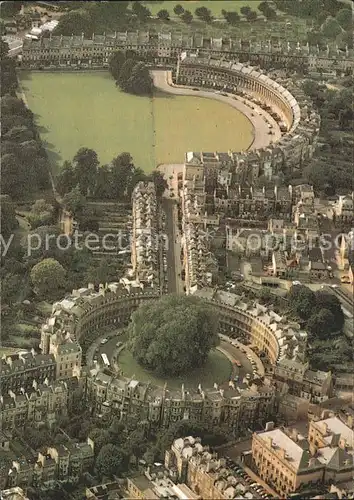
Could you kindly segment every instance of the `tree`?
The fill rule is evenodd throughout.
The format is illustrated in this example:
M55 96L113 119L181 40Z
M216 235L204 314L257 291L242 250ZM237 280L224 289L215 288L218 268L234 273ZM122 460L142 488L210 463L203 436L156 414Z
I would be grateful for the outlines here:
M353 23L352 12L350 8L344 8L340 10L339 10L337 14L336 15L336 19L339 24L344 30L348 30L352 29Z
M26 186L30 185L27 173L18 161L14 154L3 154L1 161L1 185L2 193L10 196L16 199L20 198L24 194L26 190Z
M104 258L99 261L99 264L93 263L87 270L85 274L85 281L88 283L92 283L96 285L108 283L113 281L117 281L117 263L106 258ZM113 244L117 244L117 241L109 241L108 245L112 246Z
M67 13L60 17L58 25L54 28L53 34L58 35L62 35L71 36L72 34L77 35L81 35L83 32L86 37L92 36L94 29L94 21L88 9L80 9L78 10L74 10Z
M262 1L258 6L258 10L263 13L265 13L263 12L269 8L269 7L268 3L266 1Z
M133 69L136 63L136 61L132 59L128 58L130 59L126 59L126 60L122 66L118 76L117 82L121 89L128 92L130 91L129 88L128 83Z
M288 294L288 298L291 309L303 320L308 319L311 315L313 311L316 304L316 300L315 295L308 287L300 285L294 285L290 290Z
M117 51L112 54L112 55L109 60L109 70L115 80L118 80L119 74L122 67L126 59L126 55L121 51Z
M212 21L212 15L210 9L209 9L205 7L197 7L195 11L195 15L201 20L206 22L209 23Z
M277 15L275 10L270 7L268 7L263 13L265 17L269 20L272 20L276 19Z
M325 309L331 312L333 316L333 321L329 323L329 327L331 331L339 331L343 329L345 319L341 304L337 296L327 292L323 291L319 291L315 293L316 304L316 308L320 310Z
M165 9L163 9L159 11L158 10L157 17L160 19L164 21L169 21L170 17L169 12Z
M128 152L123 152L111 161L112 183L112 189L113 197L118 198L116 199L124 198L127 192L128 187L131 183L131 179L132 179L135 168L133 163L133 159Z
M242 6L240 9L241 14L242 14L247 17L251 11L251 8L248 6Z
M71 162L65 161L62 166L58 175L56 179L56 188L59 193L63 196L71 191L78 183L78 179L74 168Z
M1 282L0 294L1 296L1 303L11 305L18 300L19 290L23 289L23 276L18 274L10 273L6 273L4 277L2 277Z
M57 292L64 288L66 284L66 272L62 265L59 262L52 258L47 258L38 263L31 269L30 276L33 285L37 293L41 295L53 295L54 292Z
M228 24L232 25L233 26L237 24L240 20L240 16L239 15L236 11L232 11L228 12L229 11L224 11L223 15Z
M353 38L352 34L348 31L342 31L336 38L336 43L337 43L339 47L344 49L347 47L350 49L352 49L354 45Z
M276 11L270 7L269 3L264 1L259 4L258 9L267 19L275 19L276 17Z
M17 222L14 206L9 195L0 195L0 205L1 211L0 209L1 223L1 233L4 238L8 238L13 231L18 228L18 220Z
M137 17L140 21L145 22L150 16L151 18L151 13L149 9L141 3L139 1L135 1L132 6L132 11Z
M96 459L95 466L97 473L100 477L106 476L110 478L122 471L125 467L126 458L121 451L121 449L113 444L105 444L101 449Z
M257 18L257 12L251 10L247 15L247 17L246 15L248 21L255 21Z
M173 8L174 12L177 16L181 16L184 12L184 9L182 5L178 4Z
M188 373L193 369L202 366L206 361L210 350L218 344L217 330L218 326L218 320L214 313L202 302L195 297L187 296L178 297L172 296L166 296L151 304L141 306L132 316L132 321L129 328L130 346L133 355L141 365L161 375L178 375Z
M79 186L77 186L74 188L64 196L63 202L65 206L76 219L81 213L85 205L86 201L86 197L82 195Z
M264 304L268 304L272 303L273 299L272 293L271 292L268 287L262 287L260 291L259 296L260 302Z
M18 84L17 83L16 69L15 60L8 56L9 48L8 44L1 39L0 42L0 54L1 86L0 85L1 96L8 94L14 94Z
M187 10L185 10L183 14L182 13L181 18L186 24L190 24L192 22L193 18L193 16L191 12Z
M156 171L153 171L150 178L152 182L154 182L156 193L157 198L161 198L168 186L167 182L164 177L159 171L155 170Z
M99 164L97 153L91 149L84 147L79 149L73 159L75 171L80 189L81 194L86 195L94 189L96 176L97 172L97 168Z
M96 183L94 193L95 198L107 199L111 199L115 197L114 192L116 187L113 182L113 178L112 169L110 165L103 165L98 168L96 179Z
M131 92L138 95L151 95L153 88L153 83L152 78L150 75L148 67L142 62L137 62L132 69L131 74L129 78L127 83L127 87L129 90Z
M334 317L330 310L323 308L314 313L309 319L307 323L307 328L310 334L315 337L321 339L326 339L332 330L332 326L334 322Z
M5 139L9 141L21 143L33 139L33 133L31 130L24 126L19 126L13 128L8 131L4 137L4 139Z
M341 33L342 29L340 25L336 19L332 17L328 17L321 27L321 30L324 36L330 39L334 39Z

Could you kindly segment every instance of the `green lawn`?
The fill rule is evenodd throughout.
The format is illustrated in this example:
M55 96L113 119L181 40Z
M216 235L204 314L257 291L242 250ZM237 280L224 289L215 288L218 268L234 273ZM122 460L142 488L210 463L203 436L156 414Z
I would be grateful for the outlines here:
M121 152L126 151L131 153L137 166L149 172L159 164L168 162L175 163L183 162L185 152L191 150L217 151L246 150L252 142L252 126L246 117L226 104L208 99L158 93L153 99L126 94L117 89L112 78L107 72L73 73L27 72L20 74L21 83L31 109L35 114L41 135L50 157L54 174L65 159L70 161L80 147L86 146L97 151L101 164L108 163Z
M261 0L220 0L198 1L188 0L180 1L176 1L151 2L147 1L144 2L154 16L162 9L165 9L169 11L171 15L174 15L173 8L174 10L175 5L180 4L185 10L189 10L194 16L195 9L199 7L207 7L211 11L213 16L218 17L222 17L221 10L240 12L241 7L248 6L260 13L257 9L259 4L261 3Z
M232 367L230 362L223 354L216 350L212 351L209 355L208 361L204 367L191 373L187 376L178 378L168 378L160 379L142 368L135 360L130 352L125 348L120 355L118 361L119 366L122 370L124 376L130 377L134 376L138 380L152 383L153 385L162 386L167 382L168 387L173 388L180 388L183 382L187 388L197 388L200 382L204 388L212 388L215 383L221 384L229 379L232 371Z

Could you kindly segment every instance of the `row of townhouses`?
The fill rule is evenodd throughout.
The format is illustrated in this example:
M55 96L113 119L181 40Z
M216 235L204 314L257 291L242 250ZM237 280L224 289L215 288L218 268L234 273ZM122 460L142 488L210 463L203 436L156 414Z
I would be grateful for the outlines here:
M253 107L253 103L262 108L277 121L278 125L283 132L279 140L272 143L266 148L255 150L251 147L247 152L227 153L229 158L222 154L220 163L230 163L230 158L235 166L235 172L240 183L248 182L252 184L260 175L264 175L268 178L278 175L284 169L288 170L298 169L311 159L316 148L320 127L320 115L314 108L312 103L299 86L290 79L277 78L277 82L261 70L238 62L226 61L219 59L204 58L193 52L184 52L178 59L176 72L173 77L176 84L202 87L214 90L223 90L229 93L246 98ZM217 176L216 159L213 155L203 154L203 161L214 174L214 180ZM193 153L187 161L193 165L201 164L201 158Z
M155 187L153 182L139 182L134 189L132 195L132 204L133 226L132 231L131 254L132 270L133 278L138 282L146 285L155 286L159 285L160 246L159 239L159 223L158 210Z
M84 472L92 468L94 460L94 443L89 439L85 442L76 443L74 442L61 445L45 446L38 452L33 452L31 457L27 454L26 456L20 455L18 451L13 446L11 433L2 432L0 436L2 455L2 463L0 469L0 487L2 491L6 488L16 490L16 488L41 487L52 485L54 481L78 481Z
M181 420L227 426L230 431L237 433L245 431L248 425L261 425L271 418L276 408L275 391L274 387L270 385L249 383L246 379L236 387L231 381L227 388L219 388L216 383L213 388L203 388L187 389L182 385L181 390L166 389L168 387L157 387L132 379L128 379L122 376L111 375L95 369L91 371L90 375L87 379L87 395L89 403L96 413L100 415L113 411L123 419L134 417L166 428L173 423Z
M196 49L207 55L221 56L225 58L240 58L244 62L248 61L252 64L263 65L281 63L286 67L302 66L304 69L328 71L352 71L353 65L352 50L347 47L322 47L288 41L256 41L228 38L214 38L196 34L192 36L174 33L154 33L137 31L135 32L119 32L108 34L94 34L91 39L83 36L54 36L25 40L22 55L22 66L27 67L54 66L63 68L72 66L91 67L107 67L110 56L115 50L134 50L140 55L162 63L173 63L175 58L183 51Z

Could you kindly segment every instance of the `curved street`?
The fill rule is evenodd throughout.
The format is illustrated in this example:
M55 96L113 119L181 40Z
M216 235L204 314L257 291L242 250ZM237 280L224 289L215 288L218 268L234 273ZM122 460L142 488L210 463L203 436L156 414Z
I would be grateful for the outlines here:
M268 147L271 143L280 140L281 134L278 125L272 117L259 107L252 103L255 108L254 110L242 102L245 98L239 98L235 99L230 93L228 96L219 94L212 90L194 90L187 86L181 86L171 85L171 71L163 70L152 70L151 73L155 87L163 92L178 95L184 95L214 99L226 103L239 111L247 117L253 126L254 140L248 150L260 149ZM274 135L269 135L269 129L266 118L273 127Z

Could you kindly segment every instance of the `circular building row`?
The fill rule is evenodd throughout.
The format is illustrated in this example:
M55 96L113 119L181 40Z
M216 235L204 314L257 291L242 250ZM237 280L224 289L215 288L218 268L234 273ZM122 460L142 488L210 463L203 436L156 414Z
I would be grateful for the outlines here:
M262 108L277 121L283 133L280 139L269 146L256 152L252 151L244 153L233 153L234 157L247 161L249 155L251 163L257 161L254 153L258 154L258 160L261 165L260 171L265 171L264 164L269 163L274 173L284 168L289 170L300 168L303 163L311 158L316 147L320 128L320 116L302 90L290 79L276 81L265 74L262 70L236 62L225 61L220 59L202 58L192 53L183 53L178 60L176 71L173 76L175 84L180 85L196 86L233 94L243 97L249 101Z
M80 343L86 336L96 331L98 335L103 329L114 326L123 327L127 325L132 313L144 302L157 299L160 295L152 289L144 289L121 283L111 283L105 286L100 286L98 291L92 286L73 291L71 295L53 305L52 315L42 327L41 338L41 348L43 353L53 352L57 345L71 340ZM237 295L208 289L201 289L194 294L202 300L206 300L214 309L219 318L220 328L220 333L235 338L240 337L248 339L250 343L265 353L271 365L275 365L284 357L296 359L300 361L304 360L307 338L306 332L302 331L296 323L290 323L269 309L256 303L247 303Z

